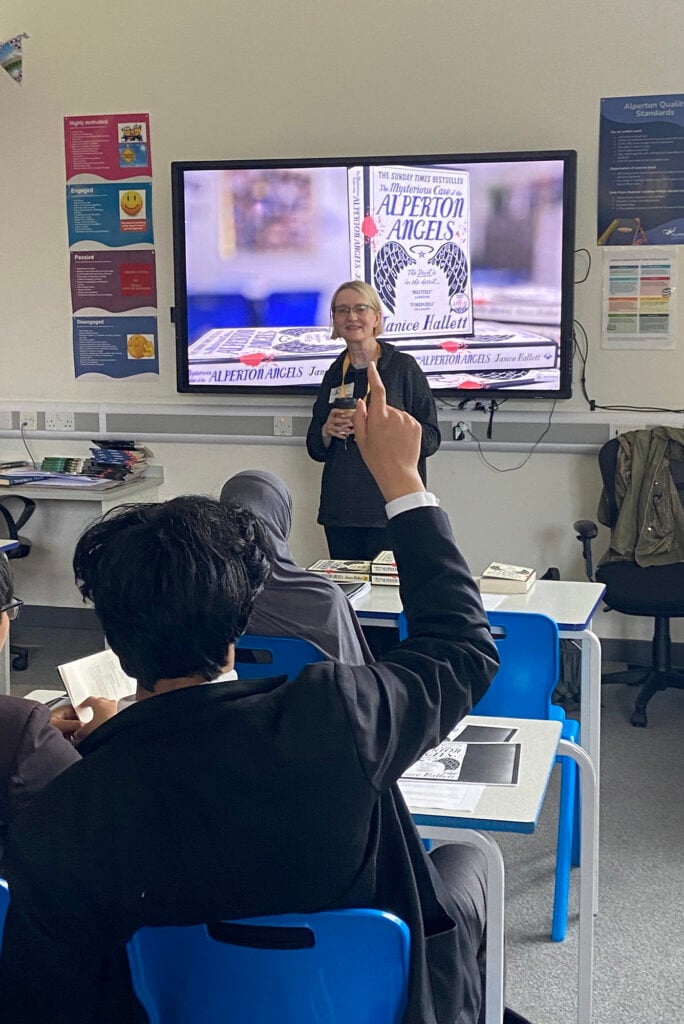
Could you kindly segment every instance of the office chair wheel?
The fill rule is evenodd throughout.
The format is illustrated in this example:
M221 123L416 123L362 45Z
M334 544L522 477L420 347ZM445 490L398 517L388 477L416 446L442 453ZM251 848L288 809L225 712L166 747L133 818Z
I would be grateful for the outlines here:
M647 714L644 708L635 707L630 719L631 725L635 727L640 727L645 728L647 725Z
M18 653L12 660L11 664L13 669L17 671L23 671L27 669L28 665L28 653Z

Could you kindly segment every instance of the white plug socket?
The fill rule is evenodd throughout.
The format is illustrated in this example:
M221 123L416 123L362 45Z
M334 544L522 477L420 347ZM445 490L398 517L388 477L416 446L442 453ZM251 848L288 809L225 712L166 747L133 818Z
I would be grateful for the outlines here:
M274 436L292 436L293 430L292 416L274 416Z
M37 413L35 412L20 411L19 416L19 425L21 429L32 431L37 430Z
M75 428L75 417L73 412L55 411L45 411L45 431L73 431Z

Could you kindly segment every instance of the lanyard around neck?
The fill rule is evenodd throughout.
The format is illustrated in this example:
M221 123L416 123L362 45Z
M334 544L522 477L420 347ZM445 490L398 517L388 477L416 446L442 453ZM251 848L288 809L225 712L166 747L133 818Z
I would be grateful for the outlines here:
M345 382L347 373L351 365L351 362L349 352L347 351L344 358L342 369L341 392L343 397L347 397L347 390ZM367 401L370 394L370 385L368 384L366 393L364 397L364 401ZM378 342L376 345L376 360L378 356L378 349L381 354L382 349ZM351 385L352 392L351 397L353 397L353 385Z

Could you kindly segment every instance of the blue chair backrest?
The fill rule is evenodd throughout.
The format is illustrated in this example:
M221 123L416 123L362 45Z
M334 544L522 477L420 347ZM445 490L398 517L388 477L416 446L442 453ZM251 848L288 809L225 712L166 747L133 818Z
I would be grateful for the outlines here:
M8 884L5 879L0 878L0 948L1 950L5 918L9 904L9 893Z
M324 652L308 641L298 638L271 637L245 633L236 643L236 659L235 668L240 679L252 679L284 674L290 679L294 679L305 666L312 663L328 660Z
M501 661L499 669L487 692L473 709L471 713L492 716L547 719L551 716L551 698L558 681L559 671L559 638L557 623L546 615L535 613L494 611L488 616Z
M404 1015L408 985L410 936L406 923L391 914L375 910L354 909L247 919L213 925L143 928L133 935L127 946L134 988L152 1024L400 1024Z

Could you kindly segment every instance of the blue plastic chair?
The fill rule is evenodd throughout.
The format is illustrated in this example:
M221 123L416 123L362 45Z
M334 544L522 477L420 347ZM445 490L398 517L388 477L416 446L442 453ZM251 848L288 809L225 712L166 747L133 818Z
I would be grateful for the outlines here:
M559 720L562 724L561 738L579 743L579 722L566 718L563 708L553 704L551 698L558 682L560 662L558 626L550 617L537 613L495 611L487 613L501 660L499 671L488 690L471 713L481 715ZM566 936L571 863L573 859L573 834L577 833L575 847L579 849L578 834L579 826L577 770L575 761L560 756L557 760L561 767L561 784L552 926L551 936L554 941L563 941Z
M328 660L327 655L313 644L308 641L298 638L271 637L245 633L236 643L236 653L235 668L240 679L252 679L284 674L290 679L294 679L305 666L312 663Z
M493 610L488 616L501 661L497 674L486 693L471 712L477 715L555 720L562 723L561 738L579 743L579 722L566 718L563 708L553 704L551 698L558 681L560 660L558 627L554 620L542 614L522 612L507 612ZM579 864L579 795L576 763L569 758L559 756L557 760L561 767L561 786L551 939L562 942L566 936L571 864ZM407 636L407 624L402 612L399 619L399 635L402 640Z
M367 908L246 919L207 926L142 928L131 937L127 949L134 989L152 1024L322 1024L400 1024L404 1013L408 989L410 934L405 923L390 913Z
M9 903L9 890L7 880L0 878L0 950L2 945L2 939L5 920Z

